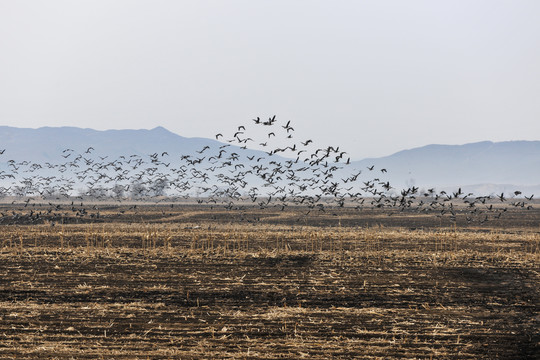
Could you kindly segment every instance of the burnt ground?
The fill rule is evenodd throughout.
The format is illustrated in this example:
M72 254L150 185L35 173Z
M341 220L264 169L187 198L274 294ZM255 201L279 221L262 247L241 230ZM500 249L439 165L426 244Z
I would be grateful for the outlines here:
M361 212L343 209L305 217L302 211L245 210L239 213L201 207L141 206L136 212L101 207L101 217L92 222L65 215L62 222L35 224L5 224L0 227L0 358L63 359L188 359L203 358L276 359L280 358L441 359L535 359L539 353L539 304L540 214L535 211L513 211L503 218L483 224L454 225L432 214Z

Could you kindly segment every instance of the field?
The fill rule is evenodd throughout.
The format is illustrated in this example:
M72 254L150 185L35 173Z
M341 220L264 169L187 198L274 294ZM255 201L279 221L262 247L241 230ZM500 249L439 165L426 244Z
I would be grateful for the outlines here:
M3 223L0 227L0 359L184 359L207 358L248 359L352 358L365 359L532 359L539 355L540 247L540 210L510 210L502 218L482 224L453 223L434 214L396 213L391 215L377 210L330 209L305 215L306 209L248 209L233 211L202 206L140 206L136 209L100 206L100 217L80 219L68 216L39 224ZM8 214L11 205L4 205L1 210Z

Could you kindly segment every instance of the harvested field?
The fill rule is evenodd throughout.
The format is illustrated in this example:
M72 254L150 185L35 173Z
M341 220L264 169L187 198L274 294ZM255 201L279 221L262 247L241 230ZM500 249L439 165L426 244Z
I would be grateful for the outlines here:
M435 359L534 359L540 351L539 340L540 317L539 310L540 211L514 211L483 226L455 225L432 214L403 213L390 216L374 211L357 212L345 209L302 217L303 210L274 211L250 209L238 212L199 207L140 206L138 212L119 212L117 207L102 208L99 221L83 223L78 219L66 217L59 222L28 225L0 224L0 358L35 359L184 359L207 358L272 359L282 358Z

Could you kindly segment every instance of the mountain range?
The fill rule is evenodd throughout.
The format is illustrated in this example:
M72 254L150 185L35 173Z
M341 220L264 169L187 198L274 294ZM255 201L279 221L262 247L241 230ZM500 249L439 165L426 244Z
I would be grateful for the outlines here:
M395 188L415 186L423 188L451 189L458 186L475 194L484 193L509 192L518 188L527 193L540 193L540 141L516 141L498 142L485 141L460 145L431 145L400 151L389 156L352 161L348 167L366 172L374 164L374 174L391 183ZM187 138L173 133L162 127L157 127L150 130L111 130L101 131L72 127L46 127L34 129L0 126L0 151L6 149L0 157L0 164L10 160L40 163L58 160L63 150L70 148L81 154L91 147L99 154L113 158L135 154L140 156L167 151L172 155L194 154L205 146L209 146L208 154L215 154L223 143L207 138ZM247 155L267 155L264 151L246 150Z
M456 186L461 186L468 191L476 193L509 192L519 188L530 191L540 191L540 141L514 141L498 142L485 141L460 145L429 145L408 150L404 150L388 156L374 159L365 159L355 163L356 166L373 164L388 169L388 180L392 183L398 185L429 187L436 187L440 189L450 189Z

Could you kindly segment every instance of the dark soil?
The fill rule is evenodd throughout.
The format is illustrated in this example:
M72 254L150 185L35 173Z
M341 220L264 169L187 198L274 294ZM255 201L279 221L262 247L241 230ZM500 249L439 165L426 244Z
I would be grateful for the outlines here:
M470 225L452 229L452 224L431 215L360 213L350 210L301 218L298 212L246 211L242 214L192 207L172 208L151 206L126 215L113 208L102 211L103 223L78 224L0 225L0 357L42 359L108 359L277 358L444 359L536 359L539 353L539 284L539 212L511 213L490 228Z

